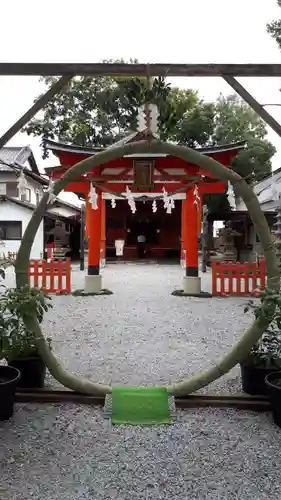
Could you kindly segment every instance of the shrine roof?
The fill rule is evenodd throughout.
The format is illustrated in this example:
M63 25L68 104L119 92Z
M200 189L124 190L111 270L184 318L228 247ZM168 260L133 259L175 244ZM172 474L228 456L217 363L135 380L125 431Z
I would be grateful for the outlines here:
M88 154L92 155L99 152L104 150L106 148L100 147L94 147L90 148L82 146L74 145L70 145L63 143L58 142L48 139L43 139L45 147L50 150L53 151L63 151L72 153L83 154Z
M46 148L54 152L65 152L74 154L93 155L99 152L116 147L121 146L134 141L134 138L136 141L142 139L144 134L139 132L136 132L107 147L109 148L95 147L91 148L79 146L56 142L48 139L44 139L44 143ZM202 154L211 154L234 151L245 149L246 141L240 141L235 143L220 145L211 145L203 147L192 148ZM165 157L170 155L162 154L153 154L145 153L143 154L137 154L125 155L125 157L145 157L149 158L154 157ZM156 138L154 135L152 138Z

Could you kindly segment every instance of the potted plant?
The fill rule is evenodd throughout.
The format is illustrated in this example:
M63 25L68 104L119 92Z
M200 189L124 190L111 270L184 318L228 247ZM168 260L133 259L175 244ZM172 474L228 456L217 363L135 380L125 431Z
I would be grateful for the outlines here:
M0 337L2 337L1 357L6 359L9 366L18 369L22 375L18 383L18 387L31 388L40 388L44 387L46 367L42 360L38 354L35 340L33 332L27 330L23 317L35 313L40 324L42 322L44 313L51 307L50 298L42 290L34 289L24 286L24 287L7 290L1 297L0 304L0 313L2 317L2 324L0 332ZM50 345L51 339L48 339Z
M16 368L3 365L0 364L0 422L9 419L13 415L14 405L14 398L17 384L20 377L20 372ZM5 323L4 318L0 312L0 350L1 348L1 342L2 338L1 335L2 327ZM0 280L3 280L5 277L5 272L3 266L0 269ZM1 292L0 294L0 300L1 298ZM1 287L4 285L0 285Z
M260 339L252 348L247 357L240 362L242 383L243 392L253 395L268 395L267 385L265 382L265 377L272 372L276 372L281 369L281 297L277 294L272 294L272 299L275 305L275 310L272 321L266 329ZM258 304L251 300L248 304L244 311L245 312L252 310L256 318L260 317L261 309L259 302ZM265 293L261 294L261 301L264 301Z
M266 376L265 381L270 398L272 407L272 411L273 419L276 425L281 428L281 371L274 371Z

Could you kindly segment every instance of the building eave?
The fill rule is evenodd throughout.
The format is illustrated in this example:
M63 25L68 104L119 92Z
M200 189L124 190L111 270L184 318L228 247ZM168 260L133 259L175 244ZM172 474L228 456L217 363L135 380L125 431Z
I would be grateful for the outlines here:
M94 148L90 148L79 146L70 145L63 143L58 142L48 139L43 139L44 145L48 150L54 151L67 152L75 154L89 154L91 155L104 150L106 148L98 147Z
M27 202L10 197L6 196L1 196L0 199L0 205L1 207L1 203L8 201L24 208L34 211L36 207L32 204Z
M122 140L115 143L107 148L86 148L57 142L47 139L44 140L45 147L51 151L62 152L66 152L74 154L78 154L93 155L105 150L132 142L132 139L139 134L135 133L128 136ZM246 143L245 141L238 141L240 142L223 145L216 145L197 148L192 148L196 151L202 154L212 154L228 152L234 151L241 150L245 149ZM163 154L154 154L154 157L161 156L162 158ZM129 155L134 157L138 156L140 157L143 155L139 154L140 155Z
M9 201L17 205L28 209L33 211L36 209L36 205L14 198L7 196L0 196L0 205L1 207L1 202ZM54 208L59 210L59 206L62 205L71 208L77 212L77 214L80 214L80 210L79 207L75 207L75 206L66 202L59 200L57 200L53 206L49 207L50 208ZM68 217L58 214L53 214L48 212L48 208L47 209L47 214L48 216L57 215L66 219L73 217L72 214Z

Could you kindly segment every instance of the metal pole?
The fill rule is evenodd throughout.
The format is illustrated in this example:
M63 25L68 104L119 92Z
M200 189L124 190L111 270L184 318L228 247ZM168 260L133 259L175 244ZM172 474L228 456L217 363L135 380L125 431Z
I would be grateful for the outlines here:
M80 270L83 271L84 271L85 267L85 241L85 205L86 204L82 203L81 208L81 217L80 236Z
M207 205L203 205L203 209L202 220L203 224L202 239L202 271L203 273L207 272L207 252L208 244L207 246L208 234L208 209Z

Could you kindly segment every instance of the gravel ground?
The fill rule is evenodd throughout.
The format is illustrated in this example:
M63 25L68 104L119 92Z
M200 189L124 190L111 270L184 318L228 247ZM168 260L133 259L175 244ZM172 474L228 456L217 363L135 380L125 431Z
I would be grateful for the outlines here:
M112 427L109 421L104 419L102 409L69 405L17 405L14 418L0 425L0 500L19 500L79 500L83 499L106 500L112 499L125 500L198 500L276 500L280 497L281 431L272 424L271 415L231 410L196 409L177 413L175 422L169 426L138 427L122 426ZM166 384L207 367L240 336L252 318L243 314L244 299L200 299L172 297L169 292L180 287L183 271L176 266L135 266L129 265L109 265L104 271L104 286L112 290L115 295L104 297L53 297L54 310L45 317L45 332L53 337L55 351L70 370L103 382L135 384ZM235 369L207 389L209 393L240 390L239 370ZM84 276L75 269L73 275L74 288L81 288ZM204 290L210 289L210 274L204 277ZM56 385L49 377L49 384Z
M60 296L53 299L54 308L45 318L44 328L47 335L53 338L54 351L71 371L104 383L117 384L166 384L197 372L209 366L230 347L243 332L251 320L251 316L243 314L243 309L246 299L236 298L212 298L208 299L173 297L170 292L181 287L183 272L178 266L168 265L149 265L111 264L103 272L103 286L112 290L115 294L104 297L78 297ZM208 392L237 392L241 390L239 369L235 368L225 377L208 388ZM76 269L73 273L73 289L82 288L84 276ZM211 277L209 273L203 277L203 289L207 291L211 289ZM50 385L56 384L54 380L49 380Z
M91 407L18 405L14 418L0 426L0 471L1 475L0 498L4 500L28 500L32 498L40 500L111 500L153 500L276 500L280 497L281 477L280 430L272 425L270 416L266 414L244 413L232 410L213 410L203 409L177 413L177 420L172 426L137 427L123 426L113 427L104 419L100 410Z

